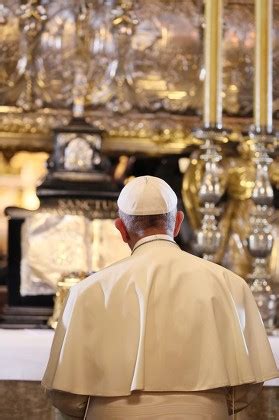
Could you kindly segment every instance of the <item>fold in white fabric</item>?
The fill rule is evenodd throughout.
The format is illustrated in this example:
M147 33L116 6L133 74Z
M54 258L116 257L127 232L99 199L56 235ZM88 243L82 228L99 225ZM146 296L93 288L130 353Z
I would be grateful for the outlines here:
M155 238L151 236L148 242L140 244L131 256L91 276L71 289L64 311L56 331L49 362L43 381L45 388L61 390L77 394L101 396L125 396L136 390L153 392L168 391L200 391L215 388L236 386L251 383L259 383L279 376L270 347L256 304L248 286L240 277L222 267L191 255L180 250L171 238Z

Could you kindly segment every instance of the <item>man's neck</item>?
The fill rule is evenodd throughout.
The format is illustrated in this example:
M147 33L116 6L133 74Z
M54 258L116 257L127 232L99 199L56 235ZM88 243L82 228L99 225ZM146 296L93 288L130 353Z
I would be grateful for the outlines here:
M132 251L136 243L140 240L149 236L156 235L167 235L173 237L169 232L162 229L158 229L150 228L151 229L146 229L142 235L137 235L130 239L132 240L127 243Z

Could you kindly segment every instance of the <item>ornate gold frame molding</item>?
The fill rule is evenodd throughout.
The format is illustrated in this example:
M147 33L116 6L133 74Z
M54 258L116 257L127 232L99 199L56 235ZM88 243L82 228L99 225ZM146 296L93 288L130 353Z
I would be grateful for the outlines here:
M160 112L153 114L145 114L137 112L131 112L126 115L117 114L106 111L88 111L85 115L87 121L107 131L103 144L104 153L158 155L174 155L189 154L194 147L200 144L199 140L193 136L192 130L201 126L201 118L197 116L176 115ZM0 107L0 150L8 152L22 150L51 152L52 148L52 141L51 130L56 127L66 125L71 117L71 112L67 110L45 109L35 112L25 112L17 107ZM232 131L228 139L234 142L241 142L243 138L243 133L247 132L253 118L224 117L224 126Z

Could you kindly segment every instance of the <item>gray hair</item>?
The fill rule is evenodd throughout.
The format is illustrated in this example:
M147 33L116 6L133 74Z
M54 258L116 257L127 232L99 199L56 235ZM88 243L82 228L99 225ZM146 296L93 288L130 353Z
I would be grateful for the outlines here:
M133 233L137 235L143 235L146 230L152 228L157 228L166 231L166 233L171 234L173 233L175 224L177 210L176 209L172 211L164 214L139 216L129 215L119 210L119 216L123 222L128 232Z

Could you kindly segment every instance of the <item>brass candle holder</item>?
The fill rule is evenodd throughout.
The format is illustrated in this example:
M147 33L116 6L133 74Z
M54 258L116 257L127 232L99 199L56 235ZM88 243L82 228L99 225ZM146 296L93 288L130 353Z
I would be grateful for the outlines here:
M62 277L60 281L57 284L57 290L54 299L54 307L52 316L48 319L48 326L54 329L56 329L58 321L64 305L65 300L70 289L72 287L87 277L90 274L83 272L77 272L75 273L70 273Z

